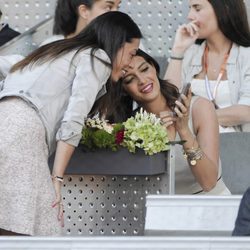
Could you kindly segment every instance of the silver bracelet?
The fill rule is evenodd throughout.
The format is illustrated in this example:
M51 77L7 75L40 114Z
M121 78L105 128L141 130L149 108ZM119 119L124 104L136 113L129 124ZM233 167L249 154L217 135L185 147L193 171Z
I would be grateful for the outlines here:
M184 56L180 56L170 55L170 59L175 60L183 60L184 58Z

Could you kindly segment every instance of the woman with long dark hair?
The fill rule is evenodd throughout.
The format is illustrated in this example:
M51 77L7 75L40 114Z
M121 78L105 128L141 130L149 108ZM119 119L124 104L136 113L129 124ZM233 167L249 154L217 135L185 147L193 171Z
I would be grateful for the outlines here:
M191 82L193 92L211 100L214 104L217 110L216 111L220 126L220 132L232 132L244 129L244 125L250 122L250 63L249 59L250 55L250 34L245 4L243 0L189 0L190 8L188 16L190 23L182 25L177 31L170 58L170 63L166 75L166 79L170 79L176 86L180 87L184 85L188 82Z
M47 44L47 43L66 38L70 38L80 33L83 28L85 28L88 23L98 16L106 12L111 11L117 11L119 7L121 0L66 0L68 1L62 0L57 0L55 12L53 28L53 34L55 35L45 40L41 45Z
M218 123L213 105L209 101L202 97L192 96L191 91L188 91L187 96L181 94L181 99L178 99L179 95L178 89L170 83L159 78L159 67L156 61L143 51L138 50L137 54L133 59L128 70L118 85L118 83L113 87L116 91L117 99L114 104L118 103L118 109L123 113L123 119L125 119L131 114L126 110L130 110L126 106L125 102L121 101L123 98L130 99L130 103L134 100L144 109L148 112L153 113L162 119L162 122L167 129L169 140L182 140L186 142L182 145L175 145L175 155L176 159L175 178L176 179L175 188L177 194L194 194L221 195L230 194L221 177L221 169L219 157L219 144ZM114 113L114 121L117 117ZM125 108L121 107L122 102Z
M3 233L11 232L28 235L56 235L60 233L59 223L63 223L63 210L60 191L65 169L70 158L81 137L81 133L85 118L88 114L95 100L104 94L111 79L116 82L124 75L139 46L139 41L142 35L138 27L130 17L124 13L118 12L110 12L102 15L93 20L81 33L73 38L59 41L43 46L15 65L5 80L3 89L0 93L0 167L0 188L1 192L0 203L0 227ZM56 154L53 168L52 179L48 167L48 155L54 151L56 145Z

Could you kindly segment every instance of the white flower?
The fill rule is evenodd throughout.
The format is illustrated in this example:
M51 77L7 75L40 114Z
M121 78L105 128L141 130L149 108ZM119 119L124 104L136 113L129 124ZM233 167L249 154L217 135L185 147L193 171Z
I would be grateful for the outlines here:
M106 120L98 118L98 117L94 118L87 118L85 122L86 126L92 128L96 128L102 130L102 129L109 133L110 134L111 134L113 130L113 126L106 121Z

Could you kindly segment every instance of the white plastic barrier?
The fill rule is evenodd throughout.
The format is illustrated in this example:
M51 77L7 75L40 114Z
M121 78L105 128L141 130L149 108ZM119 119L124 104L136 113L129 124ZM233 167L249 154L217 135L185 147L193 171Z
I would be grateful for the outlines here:
M190 195L183 196L151 195L146 197L146 213L145 230L146 234L181 235L179 234L188 235L230 235L234 227L235 220L237 215L241 196L188 196Z
M109 250L113 249L118 250L137 250L135 249L146 250L166 250L164 249L173 250L181 249L196 250L250 250L250 237L236 237L238 238L230 237L186 237L101 237L61 238L41 238L19 237L0 237L0 249L9 250L13 250L17 249L28 250L34 249L35 250L75 250Z

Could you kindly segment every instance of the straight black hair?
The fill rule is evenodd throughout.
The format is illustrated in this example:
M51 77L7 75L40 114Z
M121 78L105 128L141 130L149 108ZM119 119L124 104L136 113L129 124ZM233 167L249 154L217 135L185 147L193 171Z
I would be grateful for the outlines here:
M57 3L55 11L54 21L53 30L53 34L60 35L64 35L65 37L75 32L77 23L79 16L78 12L78 8L80 5L84 5L88 8L91 9L94 3L98 1L99 0L58 0Z
M241 46L248 47L250 46L250 31L248 21L247 12L245 4L243 0L207 0L212 6L214 10L218 23L219 28L226 37L233 42ZM195 42L200 45L205 39L199 39Z
M50 60L55 59L67 53L72 51L76 51L75 55L81 51L87 48L91 48L91 54L94 55L94 53L97 49L101 49L105 51L109 57L112 65L115 58L119 49L127 42L131 42L135 38L141 39L142 35L141 32L137 25L127 14L117 11L111 11L113 12L108 12L101 15L96 18L86 26L86 27L81 33L74 37L69 39L65 39L53 42L43 46L39 48L32 53L23 60L16 64L12 67L11 72L18 70L22 70L24 67L29 66L31 67L35 64L41 64Z

